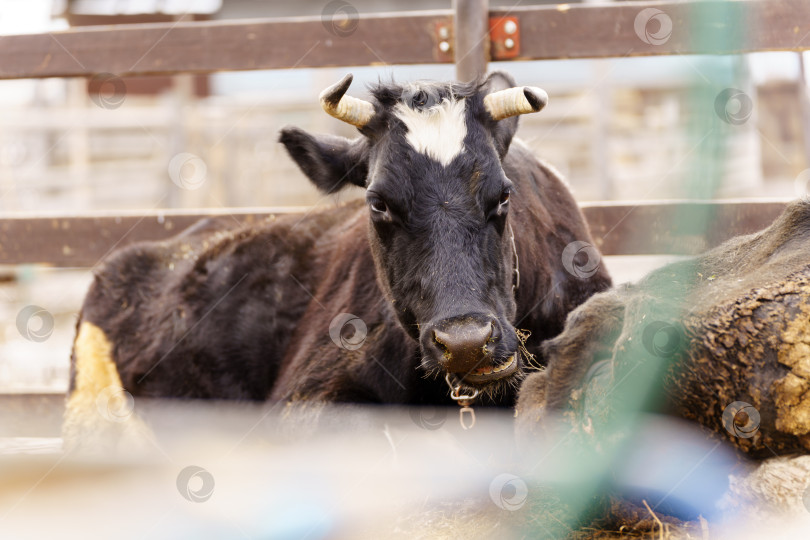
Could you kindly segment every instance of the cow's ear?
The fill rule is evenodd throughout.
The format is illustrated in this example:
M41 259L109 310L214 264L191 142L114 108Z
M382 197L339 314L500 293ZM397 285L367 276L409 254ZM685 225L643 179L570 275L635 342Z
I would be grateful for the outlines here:
M501 159L505 156L518 127L518 116L513 116L498 121L490 120L490 128L495 142L496 148ZM516 82L509 74L499 71L495 71L488 75L481 87L480 94L482 97L495 92L512 88L516 86Z
M279 139L291 157L303 172L315 185L323 193L333 193L350 184L365 187L368 174L368 141L363 137L351 140L343 137L323 134L312 135L296 127L286 127L281 130Z

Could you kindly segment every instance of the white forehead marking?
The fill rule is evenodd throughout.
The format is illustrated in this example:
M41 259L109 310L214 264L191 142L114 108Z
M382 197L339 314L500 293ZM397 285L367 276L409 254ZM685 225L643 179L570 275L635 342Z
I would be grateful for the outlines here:
M417 151L425 154L446 166L458 155L464 151L464 141L467 131L465 116L466 100L462 99L455 101L445 99L441 103L423 111L414 110L400 103L395 108L395 114L406 126L408 131L406 138L409 144Z

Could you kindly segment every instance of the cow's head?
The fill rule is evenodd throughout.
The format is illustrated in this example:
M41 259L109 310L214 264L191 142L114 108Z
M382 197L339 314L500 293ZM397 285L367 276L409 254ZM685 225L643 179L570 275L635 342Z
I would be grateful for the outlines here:
M539 111L548 102L546 93L535 87L515 87L510 76L496 72L484 80L468 85L426 82L401 85L380 84L372 89L373 103L345 95L352 80L351 74L321 94L321 105L330 114L357 127L363 136L353 140L332 136L314 136L295 128L284 128L280 140L306 175L324 192L335 192L350 183L365 188L370 217L369 238L380 284L406 332L421 345L422 365L428 372L451 374L469 386L495 388L502 382L516 383L520 366L519 341L512 323L515 317L516 253L509 218L510 201L518 194L501 166L515 131L519 114Z

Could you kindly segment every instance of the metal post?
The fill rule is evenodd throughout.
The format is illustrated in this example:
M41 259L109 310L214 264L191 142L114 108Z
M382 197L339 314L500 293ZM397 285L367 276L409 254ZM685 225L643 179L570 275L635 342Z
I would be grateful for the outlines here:
M453 0L455 45L454 45L457 80L464 82L470 81L486 73L490 47L489 30L489 11L488 0Z

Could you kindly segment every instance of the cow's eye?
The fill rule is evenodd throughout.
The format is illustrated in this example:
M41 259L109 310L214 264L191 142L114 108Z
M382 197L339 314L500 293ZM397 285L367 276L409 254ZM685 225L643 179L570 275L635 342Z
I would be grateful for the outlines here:
M511 187L507 187L502 190L496 205L490 201L490 209L487 215L487 220L491 220L505 216L509 208L509 201L511 193Z
M388 208L386 204L383 200L378 197L368 197L367 202L369 206L372 211L378 214L384 214L388 213Z

